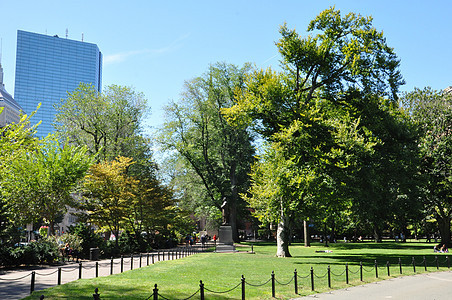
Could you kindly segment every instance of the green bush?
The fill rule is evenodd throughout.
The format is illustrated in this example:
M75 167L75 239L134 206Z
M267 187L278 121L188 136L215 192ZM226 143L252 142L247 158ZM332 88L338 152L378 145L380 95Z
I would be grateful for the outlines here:
M42 239L38 241L33 241L26 245L20 245L16 247L4 247L0 248L0 265L5 266L35 265L38 264L50 264L55 262L59 257L58 244L54 240L50 239Z
M103 238L97 234L95 232L90 226L83 223L79 223L74 226L70 226L69 230L68 230L70 234L78 236L81 240L80 247L81 245L81 249L76 249L81 251L83 257L88 258L90 253L90 248L105 248L105 242Z

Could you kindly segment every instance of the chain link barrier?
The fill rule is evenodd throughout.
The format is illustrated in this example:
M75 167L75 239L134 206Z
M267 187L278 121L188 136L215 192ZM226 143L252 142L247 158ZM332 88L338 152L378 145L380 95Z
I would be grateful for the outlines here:
M21 277L15 278L0 278L0 280L9 281L20 280L25 278L31 275L31 273L30 273L28 274L27 274Z
M346 271L346 269L344 269L344 271L342 273L338 274L336 274L332 271L330 271L331 275L339 277L340 276L344 275Z
M283 286L289 285L294 279L294 277L293 277L286 283L282 283L276 279L276 276L275 278L275 282Z
M319 276L314 273L314 276L319 279L324 278L328 275L328 272L326 272L323 276Z
M266 283L260 284L252 284L246 281L245 280L245 284L253 287L259 287L263 286L267 284L271 281L271 277L270 279L265 282Z
M58 272L58 269L50 273L44 273L46 274L35 272L36 275L43 276L47 276L52 275Z
M205 287L204 286L205 291L208 291L215 294L224 294L232 291L238 288L241 284L241 282L232 288L228 290L224 291L214 291L209 289Z

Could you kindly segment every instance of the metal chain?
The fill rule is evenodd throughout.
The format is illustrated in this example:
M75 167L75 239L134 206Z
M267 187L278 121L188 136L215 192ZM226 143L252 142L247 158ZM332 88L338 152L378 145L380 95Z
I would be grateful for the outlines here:
M319 276L314 273L313 273L316 278L322 278L327 277L325 276L329 273L327 271L323 276Z
M200 289L198 289L195 293L188 297L181 300L186 300L190 299L196 295L196 294L200 292Z
M294 279L294 277L293 277L288 281L290 282L285 283L283 283L279 282L275 277L275 281L279 284L284 286L290 284Z
M31 275L31 273L28 274L21 277L15 278L0 278L0 280L6 280L4 281L9 280L20 280L27 277Z
M309 274L305 276L301 276L297 274L297 277L300 278L305 279L309 277L311 275Z
M368 269L367 270L364 266L363 269L363 270L367 272L372 272L374 268Z
M331 274L335 276L342 276L346 271L345 269L342 273L338 274L336 274L332 271L330 271Z
M70 272L74 270L77 270L79 268L77 267L78 268L74 268L67 270L66 270L62 268L61 270L64 272Z
M246 281L245 282L247 285L255 287L259 287L265 285L271 281L271 277L270 279L265 282L266 283L260 284L255 284L257 285L249 283Z
M58 270L56 270L52 272L47 274L43 274L36 272L34 273L37 275L42 276L46 276L56 274L54 273L58 272Z
M218 294L222 294L230 292L234 290L241 285L241 282L234 287L228 290L219 292L220 291L214 291L209 289L205 287L204 288L205 290L210 292L213 293Z

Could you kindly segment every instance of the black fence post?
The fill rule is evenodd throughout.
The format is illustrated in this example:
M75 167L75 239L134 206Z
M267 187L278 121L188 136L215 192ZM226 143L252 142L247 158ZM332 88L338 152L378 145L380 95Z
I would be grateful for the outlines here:
M390 276L390 264L388 260L387 262L387 272L389 278Z
M424 263L424 268L426 272L427 270L427 266L426 257L425 256L423 257Z
M450 257L446 256L447 266L449 270L450 268L450 263L449 258Z
M412 257L412 260L413 270L415 274L416 272L415 259L416 258Z
M295 268L294 273L294 282L295 294L298 294L298 281L297 283L298 279L297 271Z
M157 261L160 261L160 252L158 249L157 254Z
M123 259L123 255L121 255L121 267L120 271L122 274L123 270L123 264L124 260Z
M348 263L346 263L346 271L345 269L346 277L346 284L349 284L349 272Z
M362 283L363 279L363 265L361 260L360 265L360 280Z
M241 280L242 294L242 300L245 300L245 279L243 275L242 276Z
M401 275L402 273L402 267L401 258L399 258L399 271Z
M100 294L98 292L98 288L95 288L94 294L93 295L93 299L96 300L100 300Z
M275 275L273 270L271 275L272 291L272 297L275 298Z
M97 279L98 275L98 263L96 260L95 267L95 276Z
M58 274L57 281L57 285L61 285L61 267L58 267Z
M139 259L140 259L139 264L139 268L143 267L142 266L142 255L140 252Z
M438 270L439 269L439 265L438 258L439 257L435 256L435 261L437 269Z
M314 291L314 273L313 268L312 266L310 270L311 282L311 290Z
M327 268L328 280L328 288L331 288L331 274L330 267L329 264Z
M153 265L155 262L154 258L154 254L151 254L151 261Z
M32 294L33 290L34 292L35 284L35 272L34 270L31 274L31 283L30 290L30 294Z
M202 300L206 299L204 297L204 283L203 285L202 280L200 280L200 299Z
M79 279L83 278L82 277L82 264L80 261L79 266Z
M253 244L251 244L251 253L254 253L253 246Z
M134 258L132 253L131 256L131 264L130 269L133 270L133 262Z
M158 291L157 284L155 284L155 286L153 290L153 300L158 300Z
M113 273L113 263L114 265L113 257L111 257L110 266L110 275L114 274Z
M376 273L376 278L378 278L378 267L377 260L375 260L375 273L376 271L375 275Z

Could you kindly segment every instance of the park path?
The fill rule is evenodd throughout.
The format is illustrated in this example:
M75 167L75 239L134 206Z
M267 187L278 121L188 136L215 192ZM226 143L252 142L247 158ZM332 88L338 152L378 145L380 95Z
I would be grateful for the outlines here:
M360 300L364 299L369 300L395 299L408 300L437 300L450 299L452 294L452 271L440 272L426 273L410 276L400 277L339 290L334 290L330 292L311 295L295 299L298 300L313 300L317 299L322 300Z
M24 298L30 294L32 283L32 272L35 272L34 291L39 291L58 285L58 269L61 268L61 284L77 280L80 275L80 264L76 262L66 262L64 265L39 267L31 267L24 269L4 270L0 270L0 299L5 300L15 300ZM196 248L174 248L176 249L163 250L156 252L145 253L140 255L136 254L132 257L130 256L122 258L122 271L126 271L146 266L160 261L178 259L196 253ZM96 278L96 262L97 264L97 275L100 277L110 275L113 267L113 274L117 274L121 272L121 258L117 258L112 260L108 259L96 261L81 261L81 278Z

